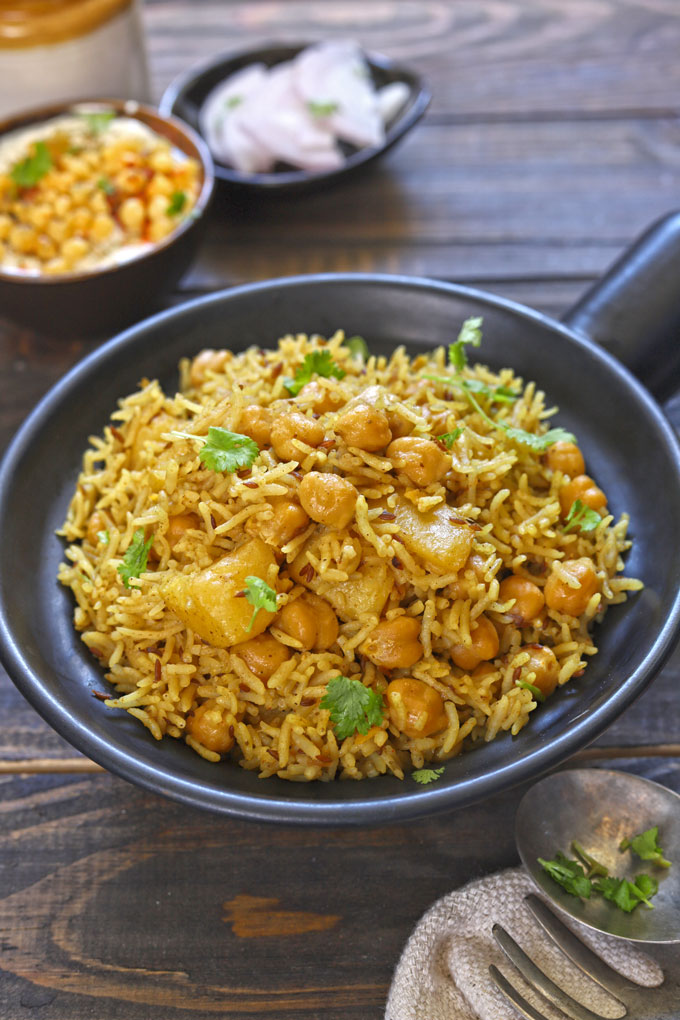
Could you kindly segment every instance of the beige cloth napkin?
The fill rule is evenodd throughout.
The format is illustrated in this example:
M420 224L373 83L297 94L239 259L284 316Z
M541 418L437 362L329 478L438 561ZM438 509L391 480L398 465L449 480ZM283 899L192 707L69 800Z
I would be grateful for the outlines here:
M565 990L591 1009L613 1018L622 1016L621 1008L610 995L575 968L544 934L523 901L527 893L538 891L524 869L516 867L470 883L439 900L423 917L408 941L396 969L387 1003L386 1020L516 1020L519 1015L497 990L488 974L488 966L494 962L531 1003L548 1017L563 1018L563 1014L554 1012L545 1000L532 992L498 948L492 934L492 925L498 922L513 936L535 963ZM662 972L656 963L632 944L574 925L570 925L586 943L615 969L640 984L654 986L663 980Z

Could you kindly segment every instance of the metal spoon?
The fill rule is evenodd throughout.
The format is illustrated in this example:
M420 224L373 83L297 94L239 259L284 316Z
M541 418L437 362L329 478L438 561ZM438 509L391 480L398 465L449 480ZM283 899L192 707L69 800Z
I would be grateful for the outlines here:
M516 843L522 862L544 894L570 915L587 926L614 936L641 942L660 943L680 943L680 796L663 786L627 773L593 768L566 770L549 776L535 784L522 799L516 817ZM571 847L574 840L606 867L611 876L633 880L641 871L654 876L659 882L658 892L652 899L654 910L641 903L629 914L598 894L585 901L568 893L550 877L538 862L538 858L552 859L558 850L573 859L578 859ZM620 852L619 843L658 825L658 841L671 864L670 868L657 867L653 862L640 860L631 850Z

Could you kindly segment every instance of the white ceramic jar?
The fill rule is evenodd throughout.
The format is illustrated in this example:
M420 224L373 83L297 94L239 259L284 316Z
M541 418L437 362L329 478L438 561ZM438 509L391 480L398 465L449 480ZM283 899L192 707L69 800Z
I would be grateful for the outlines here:
M149 100L149 82L142 24L137 0L29 0L4 0L0 5L0 116L8 116L36 106L72 99L103 97Z

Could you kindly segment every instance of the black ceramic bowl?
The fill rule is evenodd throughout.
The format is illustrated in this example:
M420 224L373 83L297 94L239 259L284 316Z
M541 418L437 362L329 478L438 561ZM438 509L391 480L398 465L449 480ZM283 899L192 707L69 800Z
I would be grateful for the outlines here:
M348 149L345 164L337 170L315 173L293 169L267 173L245 174L215 160L215 173L218 180L243 190L259 193L267 192L275 194L309 190L340 180L383 155L411 130L426 111L432 97L420 76L412 70L377 54L365 54L374 83L378 88L397 81L405 82L410 91L410 96L405 106L387 129L385 143L379 148ZM159 108L162 113L180 117L200 133L199 114L204 101L215 86L240 69L257 62L270 66L292 59L306 47L309 43L296 45L269 45L236 54L220 55L178 77L163 94Z
M571 328L521 306L467 288L418 279L351 274L296 278L245 286L197 300L146 321L103 346L78 365L41 402L17 434L0 468L0 655L11 677L30 702L66 739L103 766L140 785L190 804L244 817L290 822L374 824L461 806L542 773L594 739L643 691L671 650L680 618L680 545L676 540L680 509L680 449L670 425L649 393L617 360ZM206 347L270 346L282 333L309 331L327 335L339 327L364 336L373 352L388 352L400 343L417 352L449 342L467 315L484 316L483 359L494 366L511 365L526 379L535 379L561 409L556 421L576 433L592 473L608 494L613 514L630 513L633 544L625 571L644 580L645 590L609 611L595 638L600 650L583 675L552 695L515 739L507 733L448 762L441 780L426 787L391 777L355 782L296 784L274 778L263 780L229 762L213 766L171 737L159 743L129 714L108 709L90 693L105 684L100 668L72 629L72 596L55 581L64 546L54 533L63 521L89 435L100 431L119 397L134 390L141 376L158 377L170 390L177 385L177 359ZM604 331L611 307L600 308L595 297L582 306L577 323L590 313L594 329ZM655 337L653 309L647 309L643 338ZM664 480L656 485L658 496L650 495L650 479ZM616 298L626 306L620 286Z
M169 141L176 148L199 163L202 176L201 188L195 207L170 235L135 257L115 265L62 275L40 276L4 271L0 263L0 315L43 332L56 335L86 335L101 336L119 329L159 306L159 297L172 288L192 262L204 230L207 209L214 189L214 176L212 158L204 142L190 127L149 107L130 100L98 99L64 103L32 110L0 123L0 140L8 133L67 114L77 107L110 110L136 118Z

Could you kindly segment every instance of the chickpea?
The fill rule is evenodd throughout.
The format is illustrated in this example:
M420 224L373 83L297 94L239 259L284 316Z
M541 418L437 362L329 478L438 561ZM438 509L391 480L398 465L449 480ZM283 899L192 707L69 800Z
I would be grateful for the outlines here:
M468 558L463 568L459 573L458 578L449 585L449 590L451 597L456 599L460 598L464 599L470 597L471 590L474 585L475 581L467 576L469 572L472 572L478 582L483 582L486 569L486 558L478 553L472 553Z
M93 512L88 521L86 532L86 537L92 546L96 546L100 543L99 533L104 532L110 527L110 521L106 514L97 510Z
M194 513L189 512L172 515L169 519L168 527L165 536L172 551L178 543L184 536L188 530L195 530L200 528L200 518Z
M412 422L402 416L397 409L392 410L387 410L386 414L392 439L397 439L407 436L412 432L414 427Z
M296 399L302 405L311 407L315 413L321 414L338 410L345 403L346 395L333 385L325 386L313 379L301 389Z
M335 474L312 471L305 475L300 484L299 491L300 500L304 509L312 520L330 527L340 529L346 527L353 517L359 492L352 483Z
M547 580L544 591L546 604L550 609L573 616L579 616L584 612L591 598L600 589L600 582L595 571L593 561L586 556L575 560L562 561L561 567L565 571L579 583L580 587L574 588L561 579L557 573L553 572Z
M395 440L390 444L386 452L396 470L401 471L409 477L414 484L424 487L442 479L451 467L451 456L429 439L418 437L404 437Z
M216 351L212 349L205 349L198 354L192 361L189 375L191 384L195 387L200 387L206 380L208 372L215 373L220 371L226 361L230 360L232 356L230 351Z
M452 661L463 670L472 671L480 662L494 659L499 650L499 638L495 627L489 618L482 614L477 619L471 627L471 645L456 645L451 649L450 654Z
M158 194L152 198L148 205L148 211L150 219L160 219L166 216L169 202L167 196Z
M279 549L305 529L309 521L309 517L300 504L286 497L274 497L270 500L274 517L270 519L260 519L250 518L246 524L246 531L250 534L257 534L265 543Z
M531 644L520 647L519 652L527 652L530 656L528 663L521 667L521 679L537 687L546 696L552 694L557 685L559 674L559 665L555 655L551 648L538 644Z
M17 224L11 228L8 240L11 247L17 252L21 254L30 254L34 252L37 240L37 235L34 229L25 224Z
M516 600L514 604L507 612L515 624L520 627L525 626L539 616L545 604L545 599L543 593L539 587L529 580L517 575L511 575L500 582L498 601L504 603L512 599Z
M168 150L164 148L160 148L152 153L149 159L149 166L155 171L166 174L172 172L173 168L173 162L170 154Z
M166 198L166 209L167 207L167 198L172 195L175 188L173 183L166 175L157 172L150 181L147 189L149 195L157 196L162 196Z
M256 405L248 405L243 410L239 419L238 430L243 434L253 439L261 448L270 444L273 419L273 413L270 409Z
M57 252L55 243L45 234L40 234L37 239L36 246L36 254L42 261L48 261L56 256Z
M277 623L281 630L298 640L305 650L322 651L332 646L337 639L339 629L337 618L331 606L323 598L308 592L284 606L277 617Z
M279 415L274 421L271 430L271 440L272 446L278 458L282 461L288 461L292 460L300 462L304 455L291 441L296 440L312 447L318 446L324 440L324 428L316 421L307 417L299 411L291 411Z
M67 237L67 224L63 219L55 218L50 221L46 228L46 232L50 238L58 244L63 243Z
M114 220L108 215L102 212L96 215L93 220L90 230L91 237L96 241L101 241L109 237L113 230L115 225Z
M412 738L426 737L444 728L447 724L447 718L444 708L444 703L439 693L424 682L414 678L404 677L392 681L387 687L386 696L391 723L405 735Z
M88 254L90 250L88 243L82 237L72 237L66 239L61 248L61 254L67 263L73 265L78 262Z
M143 202L138 198L127 198L121 204L118 210L118 217L123 226L128 230L135 233L141 233L145 218L145 208Z
M576 444L566 441L559 441L549 446L545 456L546 466L553 471L558 471L573 478L584 473L585 469L585 463L582 453Z
M234 740L229 720L224 718L224 709L213 699L209 699L199 706L188 716L186 726L188 732L200 743L208 749L217 753L225 753L233 747Z
M575 477L561 487L559 491L559 498L563 516L567 516L572 505L577 500L594 510L599 510L607 506L607 498L605 494L588 475L582 474Z
M8 240L12 225L12 221L9 215L0 212L0 240Z
M232 651L242 659L250 670L262 681L267 682L283 662L287 661L291 654L290 649L280 642L269 633L266 632L245 642L233 646Z
M176 225L168 216L161 218L157 218L150 223L148 230L148 238L153 242L159 241L170 234L174 230Z
M392 436L385 411L362 404L360 404L343 413L335 424L335 431L339 433L348 445L370 452L375 452L383 449L390 443Z
M491 662L481 662L471 673L471 678L478 682L486 679L493 674L498 672Z
M68 218L69 229L74 233L81 234L86 232L90 227L92 223L92 216L90 211L85 208L80 208L72 213Z
M411 617L401 616L390 621L386 620L381 621L362 644L359 651L381 669L388 670L412 667L423 656L423 648L419 640L421 625L419 620Z

